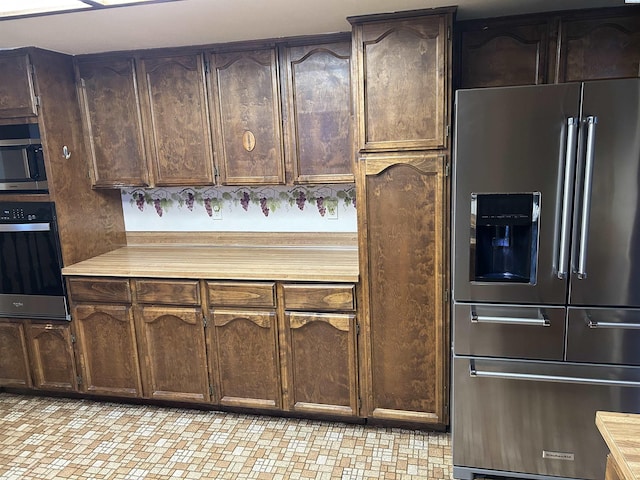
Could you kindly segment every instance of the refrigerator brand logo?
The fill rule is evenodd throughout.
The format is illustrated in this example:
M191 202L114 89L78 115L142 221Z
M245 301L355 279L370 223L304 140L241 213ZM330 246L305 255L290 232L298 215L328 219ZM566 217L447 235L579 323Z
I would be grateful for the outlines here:
M13 302L14 307L19 308L23 307L25 305L21 302Z
M545 459L563 460L568 461L574 461L574 454L572 453L561 452L547 451L543 451L542 456Z

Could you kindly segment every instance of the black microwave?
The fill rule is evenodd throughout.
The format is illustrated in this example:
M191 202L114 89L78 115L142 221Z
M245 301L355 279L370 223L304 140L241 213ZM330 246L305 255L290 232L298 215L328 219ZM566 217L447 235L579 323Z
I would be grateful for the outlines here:
M33 124L27 125L10 125L0 126L0 192L10 191L15 192L39 192L48 191L48 187L42 147L39 135L38 125Z

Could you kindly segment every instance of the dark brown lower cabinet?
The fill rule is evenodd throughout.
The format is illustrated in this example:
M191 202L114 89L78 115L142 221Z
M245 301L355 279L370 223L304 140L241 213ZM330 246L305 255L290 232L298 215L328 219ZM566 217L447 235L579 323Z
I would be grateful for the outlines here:
M217 353L217 368L212 365L212 375L216 376L221 405L265 409L281 409L281 397L278 352L278 337L275 311L215 309L211 313L214 327L209 329L210 355Z
M366 388L367 416L379 419L443 425L448 423L447 401L448 393L448 318L445 293L446 278L446 208L445 157L440 154L372 155L362 159L359 198L363 198L364 209L359 212L360 227L367 242L361 246L361 274L366 285L365 302L369 315L363 323L362 337L364 373Z
M30 388L32 384L29 363L24 321L17 320L4 319L0 321L0 386L6 386Z
M142 387L132 308L127 305L98 305L78 305L73 309L74 329L77 339L77 346L83 381L81 388L83 392L101 395L136 397L142 397Z
M78 391L77 374L75 366L71 332L69 323L42 323L31 321L26 326L30 355L31 367L33 378L33 386L38 389L47 390Z
M289 368L289 408L294 411L332 415L349 416L358 416L358 405L356 339L356 315L348 313L331 313L287 312L285 316L285 325L289 346L286 352Z
M209 402L210 398L204 330L204 318L200 307L142 306L135 309L136 328L140 350L143 360L143 385L146 398L190 402Z

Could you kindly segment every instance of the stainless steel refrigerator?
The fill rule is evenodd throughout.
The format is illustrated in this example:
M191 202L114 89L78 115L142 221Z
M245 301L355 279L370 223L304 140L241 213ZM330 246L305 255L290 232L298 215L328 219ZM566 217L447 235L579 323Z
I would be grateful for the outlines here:
M456 92L452 248L453 292L453 354L452 431L454 478L466 479L490 475L521 478L604 478L607 449L595 426L595 411L605 410L640 413L640 78L567 84L464 90Z

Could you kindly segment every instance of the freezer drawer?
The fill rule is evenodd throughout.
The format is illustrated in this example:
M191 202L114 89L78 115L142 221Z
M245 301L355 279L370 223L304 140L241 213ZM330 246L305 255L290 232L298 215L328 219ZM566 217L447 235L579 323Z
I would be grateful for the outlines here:
M568 320L567 361L632 365L640 365L640 309L618 309L596 308L583 309L579 308L569 308Z
M563 360L565 321L565 307L529 306L513 306L478 304L463 304L455 303L454 308L453 330L454 352L458 355L465 355L530 359Z
M595 425L595 411L602 410L635 413L640 412L640 368L489 359L468 357L454 357L453 376L453 417L452 438L454 467L505 472L535 475L598 480L604 478L607 448Z

